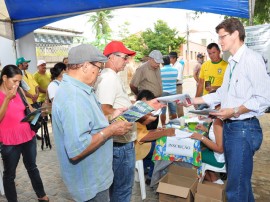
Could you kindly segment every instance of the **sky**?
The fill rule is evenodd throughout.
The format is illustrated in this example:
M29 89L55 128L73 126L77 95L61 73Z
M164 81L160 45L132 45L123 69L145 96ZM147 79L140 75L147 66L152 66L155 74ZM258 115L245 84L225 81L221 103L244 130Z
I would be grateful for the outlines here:
M175 28L181 33L185 32L187 28L187 12L190 16L194 16L194 12L186 10L180 9L158 8L125 8L121 9L113 10L113 14L114 18L110 21L110 25L113 33L119 33L119 26L123 25L126 22L130 22L129 29L130 34L136 33L141 31L145 31L145 29L154 27L154 23L159 19L167 22L170 28ZM87 23L88 15L81 15L71 18L70 18L53 23L48 26L51 26L73 30L77 31L84 32L83 36L87 37L90 41L94 40L94 35L92 31L92 24ZM213 36L216 35L215 31L215 27L222 21L224 16L216 14L202 13L199 18L195 19L190 18L189 23L189 30L196 30L202 32L210 32Z

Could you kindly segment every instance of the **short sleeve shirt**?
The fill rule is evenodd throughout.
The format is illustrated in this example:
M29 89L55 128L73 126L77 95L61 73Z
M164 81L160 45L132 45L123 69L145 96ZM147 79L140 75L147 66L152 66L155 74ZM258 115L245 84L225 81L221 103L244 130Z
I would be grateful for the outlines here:
M216 63L214 63L209 60L210 61L207 61L202 64L199 77L200 79L204 79L204 81L210 81L212 86L221 86L223 81L224 74L228 64L226 61L222 60L220 62ZM204 88L203 95L208 94L208 91L205 90L205 85Z
M41 74L38 72L37 71L34 75L34 79L35 79L39 86L40 87L45 90L47 90L47 88L51 80L51 76L50 74L46 72L45 74ZM41 92L39 93L38 102L44 102L46 98L46 93L41 93Z
M53 133L62 177L64 182L75 201L87 201L93 198L98 193L107 189L111 186L113 180L112 161L112 149L113 151L112 139L108 139L104 144L99 147L92 153L75 163L69 159L78 155L86 149L90 144L92 140L92 136L108 126L108 122L102 111L101 106L96 97L93 88L67 75L64 75L56 95L54 98L52 110Z
M162 95L162 83L160 73L160 68L155 69L151 67L149 61L145 63L140 67L138 68L132 78L131 83L133 86L137 87L139 91L144 90L148 90L152 92L155 96L156 97L158 97Z
M115 71L109 68L105 68L102 72L100 76L99 76L95 86L96 94L101 104L107 104L111 105L114 109L128 107L130 107L132 104L129 98L127 93L124 88L120 78ZM119 142L124 143L130 142L136 140L136 126L134 123L133 128L133 130L123 136L114 136L113 138L115 142Z

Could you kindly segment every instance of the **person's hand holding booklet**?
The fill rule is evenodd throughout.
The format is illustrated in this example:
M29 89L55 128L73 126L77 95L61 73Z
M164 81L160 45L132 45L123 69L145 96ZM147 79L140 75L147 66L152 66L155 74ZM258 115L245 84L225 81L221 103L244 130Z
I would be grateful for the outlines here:
M158 101L163 103L174 102L177 104L182 105L190 105L192 104L191 97L187 94L175 94L177 95L173 95L160 97L157 98Z
M115 118L110 121L113 122L120 120L131 122L134 122L138 120L149 113L155 110L145 102L141 101L136 101L131 107Z

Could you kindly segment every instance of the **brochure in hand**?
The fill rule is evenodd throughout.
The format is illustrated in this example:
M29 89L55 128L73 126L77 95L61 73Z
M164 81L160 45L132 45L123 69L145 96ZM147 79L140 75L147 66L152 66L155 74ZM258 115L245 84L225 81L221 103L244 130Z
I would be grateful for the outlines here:
M205 109L201 110L191 110L188 112L196 114L201 115L209 116L210 114L208 113L215 112L219 112L217 110L211 109Z
M49 113L51 110L51 106L47 106L49 107L42 107L37 109L29 114L20 121L23 122L29 122L33 124L34 126L40 116L42 112Z
M178 104L182 103L186 103L191 104L191 97L187 94L179 94L175 95L168 96L158 97L157 99L158 101L167 103L170 102L174 102Z
M147 114L153 111L154 109L145 102L141 101L138 101L127 110L117 117L110 122L114 122L118 120L122 120L130 122L134 122L136 121Z

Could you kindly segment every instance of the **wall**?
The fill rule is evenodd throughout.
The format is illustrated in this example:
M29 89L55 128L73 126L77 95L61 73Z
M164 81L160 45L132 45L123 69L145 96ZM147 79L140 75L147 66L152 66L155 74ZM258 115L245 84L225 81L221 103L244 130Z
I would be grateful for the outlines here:
M16 62L16 57L15 50L13 46L13 41L0 36L0 63L1 63L0 67L1 69L6 65L11 64L15 64Z
M32 73L36 72L37 71L37 67L36 50L34 38L34 34L33 32L23 37L18 40L17 41L17 57L23 57L27 60L31 60L31 62L29 64L28 71Z

